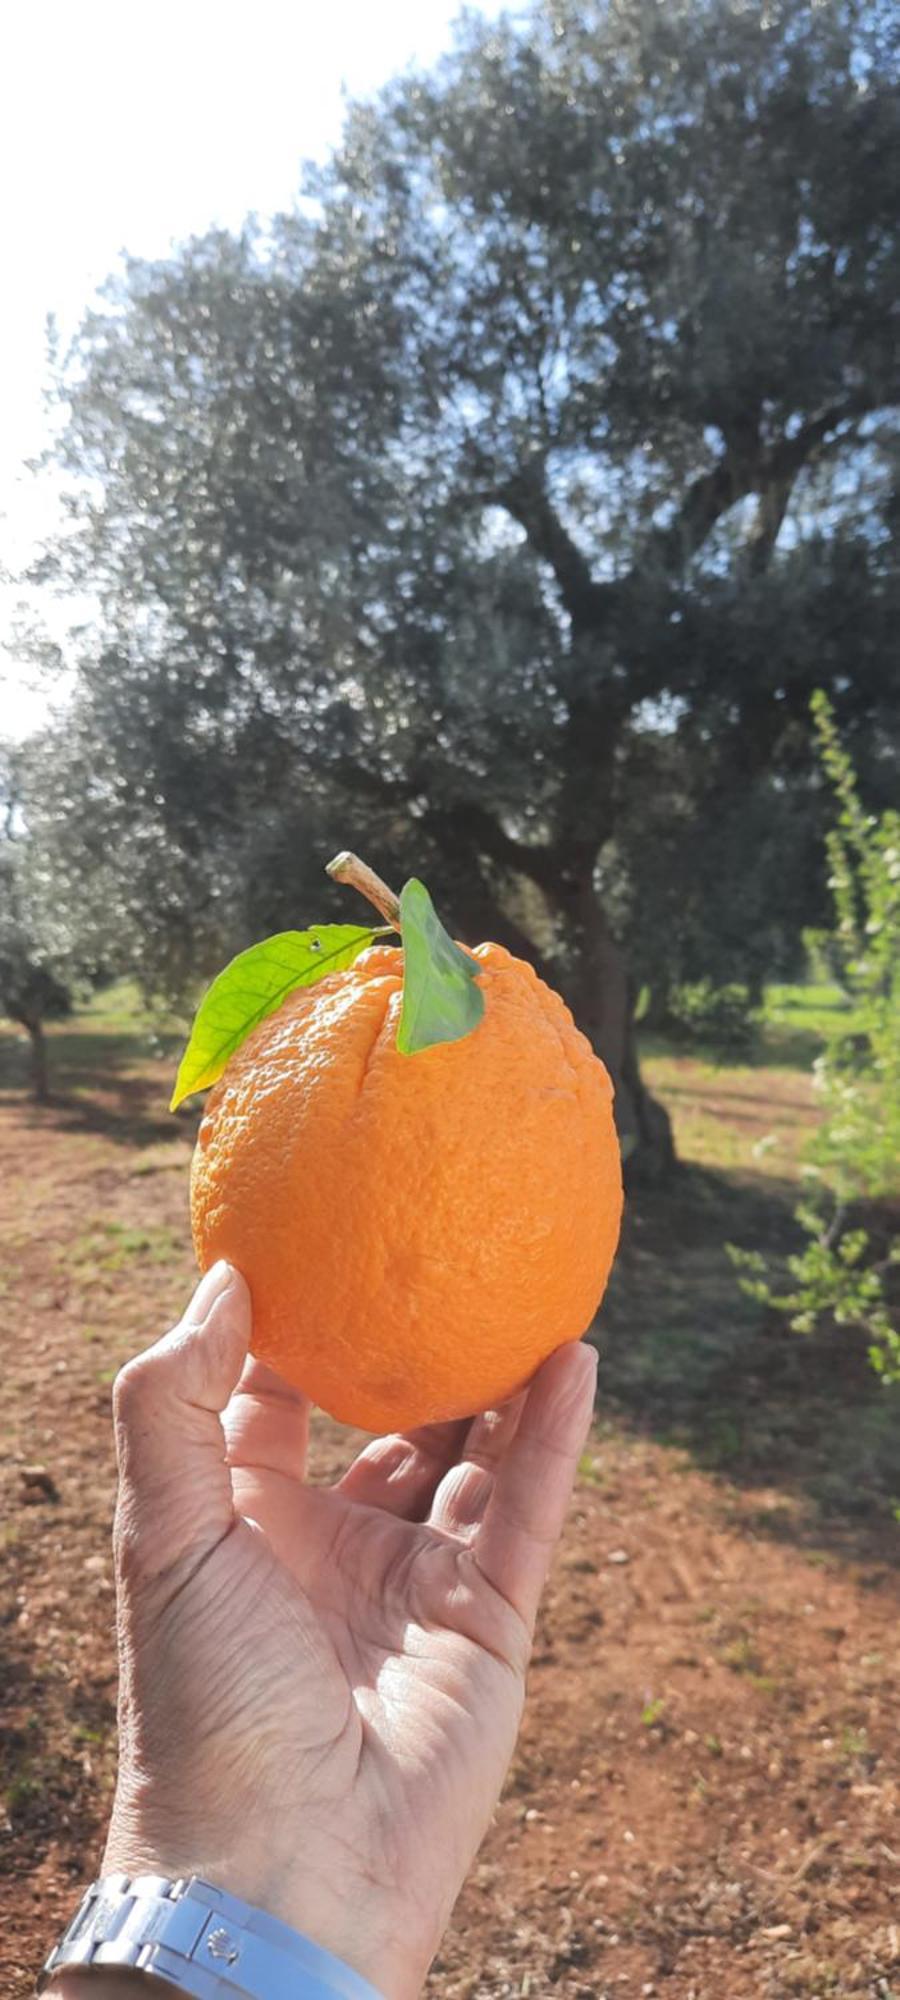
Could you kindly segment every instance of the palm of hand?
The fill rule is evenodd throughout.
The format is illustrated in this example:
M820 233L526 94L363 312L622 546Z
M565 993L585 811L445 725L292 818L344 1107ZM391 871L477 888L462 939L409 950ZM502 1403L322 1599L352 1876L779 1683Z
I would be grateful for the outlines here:
M341 1489L310 1488L295 1474L242 1464L232 1449L235 1500L241 1516L252 1523L234 1560L252 1560L250 1575L261 1594L252 1630L236 1637L253 1651L253 1686L271 1679L277 1756L293 1736L293 1784L304 1826L304 1846L312 1839L321 1858L336 1828L344 1855L351 1849L363 1884L431 1904L434 1857L429 1829L439 1808L441 1821L439 1860L449 1909L471 1856L473 1814L482 1833L510 1758L520 1718L529 1635L524 1619L480 1570L467 1514L477 1513L492 1479L488 1467L514 1429L517 1409L474 1427L461 1466L457 1454L468 1426L453 1426L428 1438L379 1440L358 1460ZM260 1645L266 1646L268 1671L261 1672Z
M571 1479L569 1456L551 1435L583 1395L586 1356L569 1353L547 1363L546 1382L498 1416L372 1443L333 1490L305 1485L306 1401L251 1361L223 1413L227 1461L207 1430L193 1464L194 1492L184 1482L156 1498L153 1534L131 1535L127 1481L120 1541L123 1648L122 1766L106 1865L204 1873L317 1937L394 1996L415 1995L491 1812L516 1738L535 1602ZM176 1562L165 1560L173 1541L185 1543L184 1520L195 1528Z

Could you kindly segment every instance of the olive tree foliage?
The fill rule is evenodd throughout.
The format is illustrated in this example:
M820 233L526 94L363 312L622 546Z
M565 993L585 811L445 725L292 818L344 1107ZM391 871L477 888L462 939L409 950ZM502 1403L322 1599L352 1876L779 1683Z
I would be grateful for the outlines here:
M48 841L94 843L113 901L125 902L162 980L187 974L222 940L325 912L308 865L333 845L367 845L385 873L422 872L465 935L493 931L553 973L615 1075L622 1132L651 1170L669 1157L667 1123L643 1090L630 1027L634 985L699 975L760 979L790 959L822 884L813 859L821 807L807 713L812 687L827 687L853 747L864 741L875 789L895 774L898 690L884 645L899 608L890 541L900 386L889 316L896 290L900 115L888 9L849 1L538 0L528 15L492 25L464 15L451 56L350 112L342 145L295 212L235 237L213 232L163 264L128 263L87 320L60 375L72 520L44 575L95 592L99 615L78 642L80 696L45 813Z
M23 769L25 758L20 746L0 742L0 1013L25 1031L30 1043L32 1091L37 1103L47 1103L50 1093L45 1023L60 1019L71 1010L72 995L87 969L83 949L55 904L50 885L37 857L36 845L27 828L23 810L26 785Z

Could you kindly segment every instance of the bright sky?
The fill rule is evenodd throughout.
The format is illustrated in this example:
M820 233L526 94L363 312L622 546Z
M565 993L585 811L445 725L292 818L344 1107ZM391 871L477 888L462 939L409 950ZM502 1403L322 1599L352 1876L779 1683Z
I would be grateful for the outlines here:
M3 236L4 300L0 329L0 569L18 567L52 516L52 505L22 470L23 461L42 447L45 315L56 312L63 335L73 332L91 295L124 250L148 258L215 222L235 227L251 209L265 215L292 202L304 157L324 155L340 135L343 91L365 96L409 62L431 62L449 43L458 0L227 0L131 0L43 0L13 7L7 13L0 95L0 181L6 193ZM44 704L12 656L0 654L0 733L22 734L39 719ZM0 639L9 637L16 592L0 586ZM503 0L478 0L474 10L496 17Z

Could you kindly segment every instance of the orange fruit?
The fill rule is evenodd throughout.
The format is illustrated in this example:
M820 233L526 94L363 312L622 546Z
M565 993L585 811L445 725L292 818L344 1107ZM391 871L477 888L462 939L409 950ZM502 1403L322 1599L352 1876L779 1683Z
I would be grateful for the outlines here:
M486 1012L473 1034L408 1055L396 1049L404 953L397 947L371 947L351 966L293 994L243 1042L208 1100L192 1167L191 1202L195 1247L202 1269L224 1256L240 1269L252 1290L255 1352L340 1421L379 1432L470 1415L496 1405L525 1384L548 1353L585 1333L601 1299L616 1248L623 1201L609 1075L558 995L502 947L484 943L475 953Z

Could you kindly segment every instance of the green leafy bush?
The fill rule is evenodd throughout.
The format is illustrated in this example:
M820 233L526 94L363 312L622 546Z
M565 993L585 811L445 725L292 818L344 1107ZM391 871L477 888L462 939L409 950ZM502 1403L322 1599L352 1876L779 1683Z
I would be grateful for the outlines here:
M819 692L812 705L822 764L838 803L837 823L827 842L835 920L829 952L851 1004L844 1029L831 1038L814 1068L824 1116L808 1153L805 1196L795 1214L807 1238L804 1248L788 1261L793 1289L781 1296L772 1292L761 1256L732 1249L745 1292L785 1313L795 1331L810 1332L826 1318L861 1330L868 1337L871 1362L885 1382L900 1383L900 813L890 809L874 820L862 808L852 764L840 741L828 698Z
M757 1030L757 1020L747 986L737 983L716 986L708 978L700 981L680 984L674 988L668 1002L667 1025L670 1033L681 1042L716 1047L733 1053L747 1050L753 1045Z

